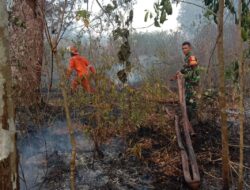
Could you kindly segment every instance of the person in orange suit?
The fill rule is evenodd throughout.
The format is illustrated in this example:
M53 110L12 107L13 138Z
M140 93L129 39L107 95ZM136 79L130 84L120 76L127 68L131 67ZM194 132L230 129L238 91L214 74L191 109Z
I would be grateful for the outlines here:
M76 71L77 75L75 79L72 82L72 90L74 93L77 89L78 85L82 85L82 86L86 92L90 93L94 93L94 89L90 86L89 79L90 73L96 74L96 70L95 69L85 57L79 55L77 48L72 46L72 47L69 48L71 55L70 62L69 60L69 65L67 71L67 78L69 79L73 71Z

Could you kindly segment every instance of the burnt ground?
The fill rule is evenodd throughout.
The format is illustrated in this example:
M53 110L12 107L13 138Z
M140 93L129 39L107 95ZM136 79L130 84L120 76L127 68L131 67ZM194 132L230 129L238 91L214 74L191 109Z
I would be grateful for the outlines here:
M183 177L180 155L180 151L177 145L173 119L166 114L163 119L163 123L158 121L161 114L155 114L146 122L140 126L120 136L114 137L102 144L100 148L103 153L103 158L94 158L95 152L93 142L89 136L83 133L82 124L77 124L76 128L77 150L77 157L76 161L77 165L76 180L77 189L81 190L114 190L123 189L148 190L152 189L161 190L184 190L188 189ZM18 143L20 155L20 164L19 171L21 178L21 189L40 189L53 190L69 189L69 168L70 152L71 148L65 121L61 120L63 118L62 109L59 107L54 109L50 108L47 112L42 112L48 114L49 110L58 113L59 117L54 121L50 121L43 122L42 127L38 128L29 124L29 130L23 133L23 126L19 128ZM220 127L213 121L209 121L197 124L194 128L197 134L192 139L194 150L196 154L202 181L200 189L206 190L221 189L222 180L221 177L221 138ZM236 173L239 154L237 145L238 143L238 126L231 123L229 126L230 132L230 149L231 165L233 184L238 183ZM246 183L249 183L249 169L250 165L249 160L250 130L246 124L245 131L245 144L249 147L245 149L245 162L246 170L245 174ZM176 109L175 106L169 106L168 110ZM234 185L232 185L232 189L236 189Z
M180 155L180 151L178 147L174 132L174 128L172 125L172 134L174 138L171 138L170 131L171 130L167 130L167 134L163 134L161 130L161 136L156 126L150 129L143 128L138 131L138 140L142 138L147 138L147 142L148 141L154 142L150 148L151 149L144 149L142 152L143 160L147 162L150 168L150 172L154 179L153 183L156 189L171 189L175 190L184 189L188 189L183 177L182 170ZM196 136L192 138L194 150L195 150L200 171L202 180L202 184L201 189L213 189L211 188L218 189L220 186L220 179L212 180L208 176L214 169L218 177L220 172L215 169L221 167L219 161L213 161L220 158L220 132L218 127L207 123L201 124L201 123L193 128L196 130ZM216 181L217 185L213 182ZM143 133L140 131L144 131Z
M167 129L166 135L161 129L159 132L159 128L150 126L150 128L140 128L133 139L141 142L141 139L145 139L143 141L153 143L148 147L146 146L142 151L143 163L145 161L150 169L150 175L153 176L153 182L155 189L177 189L189 189L185 183L182 172L182 169L179 151L177 144L176 139L171 138L171 135L176 136L170 132L174 129ZM200 189L206 190L221 189L222 185L221 170L222 166L221 159L221 136L220 127L213 122L209 122L205 123L200 123L194 127L196 134L196 136L192 138L193 147L196 154L201 177L201 185ZM239 149L237 146L238 142L238 134L235 134L238 128L233 127L229 129L230 133L230 154L232 185L232 189L237 189L237 180L238 180L236 172L238 172L239 153ZM249 174L250 176L249 165L250 159L249 154L249 145L250 129L245 126L245 144L248 148L245 148L245 166L249 168L245 168L245 189L249 189Z

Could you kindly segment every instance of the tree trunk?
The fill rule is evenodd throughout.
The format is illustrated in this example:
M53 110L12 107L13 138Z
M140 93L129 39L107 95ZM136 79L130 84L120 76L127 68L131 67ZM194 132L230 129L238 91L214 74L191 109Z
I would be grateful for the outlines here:
M224 43L224 36L223 38L224 32L224 8L225 2L224 0L220 0L219 2L218 21L218 33L219 37L218 38L217 57L219 65L219 76L220 74L219 81L219 98L220 116L221 128L222 148L222 166L223 186L223 190L228 190L230 181L229 176L229 156L228 135L227 120L226 109L225 88L225 75L224 50L224 46L223 41Z
M243 43L241 35L241 30L242 10L242 0L239 0L238 5L238 14L239 22L237 26L238 40L238 49L239 53L238 55L239 71L239 81L240 93L239 108L240 114L239 118L240 126L240 150L240 154L239 173L239 179L238 190L242 190L243 189L243 185L244 179L243 180L244 175L243 171L244 155L244 149L243 151L244 145L244 76L243 57Z
M44 0L14 0L14 6L12 11L10 14L10 25L9 29L10 33L10 41L11 45L10 52L10 57L14 82L15 92L16 95L14 100L19 105L26 104L31 104L35 103L40 100L40 95L39 93L40 89L41 75L43 52L43 35L44 27L43 20L44 18L42 13L40 12L44 10Z
M8 16L5 1L0 1L0 189L5 190L14 190L18 189L18 177L17 166L16 143L16 137L14 119L14 115L13 106L11 98L11 71L9 63L9 47Z

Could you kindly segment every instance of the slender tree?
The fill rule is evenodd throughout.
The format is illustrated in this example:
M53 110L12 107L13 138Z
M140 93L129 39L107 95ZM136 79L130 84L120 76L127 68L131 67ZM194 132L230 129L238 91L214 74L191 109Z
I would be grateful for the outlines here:
M16 139L14 119L14 114L12 101L11 96L11 71L9 63L9 45L8 18L8 14L6 8L6 1L0 1L0 189L7 190L13 190L18 189L18 178L17 167L16 144Z
M54 1L56 0L50 1L46 0L46 4L44 14L45 20L45 34L48 41L52 40L50 39L56 40L56 45L60 44L59 43L63 38L65 34L73 24L73 22L76 16L75 13L74 9L76 9L76 0L64 0ZM51 51L51 74L50 79L49 90L51 90L53 81L54 63L54 56L52 48Z
M57 49L53 48L54 50L53 54L54 53L56 60L56 62L58 69L60 77L60 85L63 97L63 102L66 118L67 126L70 138L70 142L72 147L71 153L70 170L70 190L75 190L76 188L75 180L76 162L75 163L76 157L76 142L74 134L74 130L72 126L71 118L70 113L68 102L68 98L66 88L65 80L65 76L62 63L61 64L61 59L59 53L58 55Z
M224 36L223 38L224 32L224 10L225 0L220 0L219 3L219 9L217 14L218 28L218 38L217 53L217 57L219 64L219 76L220 74L219 81L219 96L220 116L221 128L222 134L221 132L222 142L222 165L223 185L223 189L225 190L229 189L229 184L230 180L229 175L229 155L228 136L227 119L226 112L226 108L225 87L225 77L224 73L225 73L224 52L224 46L223 41L224 43Z
M244 98L244 78L243 59L243 49L242 30L242 0L239 0L238 3L238 17L239 19L237 27L238 39L238 49L239 53L238 57L239 69L239 88L240 96L239 105L240 115L239 119L240 123L240 155L239 174L239 179L238 190L242 190L243 188L243 181L244 183L243 174L243 170L244 152L243 153L244 142L244 102L243 104Z

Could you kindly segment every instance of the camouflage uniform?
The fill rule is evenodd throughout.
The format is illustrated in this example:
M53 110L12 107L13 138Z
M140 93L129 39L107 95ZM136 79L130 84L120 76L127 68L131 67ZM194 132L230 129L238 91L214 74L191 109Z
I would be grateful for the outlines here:
M199 84L200 77L200 73L196 57L192 55L191 51L188 55L186 55L184 59L185 63L181 72L184 76L185 80L185 86L186 100L187 110L189 118L189 119L193 119L196 115L197 107L196 97L197 93L197 88Z

